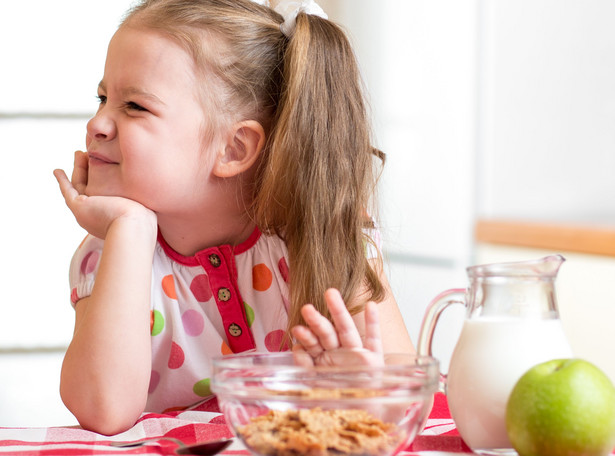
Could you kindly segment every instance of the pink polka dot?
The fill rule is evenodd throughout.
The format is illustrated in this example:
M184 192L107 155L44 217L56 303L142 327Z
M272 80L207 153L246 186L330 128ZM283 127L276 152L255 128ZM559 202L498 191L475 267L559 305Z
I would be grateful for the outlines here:
M282 330L275 330L268 333L265 337L265 345L268 351L273 352L284 351L288 351L289 349L288 341L285 341L283 345L281 345L284 338L285 332Z
M148 391L149 395L150 394L154 392L158 385L160 380L160 375L158 371L152 370L151 373L149 386Z
M288 283L289 279L289 270L288 265L285 258L281 257L278 263L278 268L285 282Z
M199 302L206 302L210 300L212 296L212 293L207 275L203 274L199 274L191 281L190 289L195 297Z
M92 273L95 269L98 262L99 256L99 251L90 251L84 258L81 264L81 272L85 275Z
M172 342L171 350L168 362L169 369L175 369L179 368L183 365L185 358L184 352L180 346L176 342Z
M182 323L185 331L188 335L192 336L196 336L200 335L203 331L204 327L204 319L202 315L196 310L191 309L186 311L182 315Z

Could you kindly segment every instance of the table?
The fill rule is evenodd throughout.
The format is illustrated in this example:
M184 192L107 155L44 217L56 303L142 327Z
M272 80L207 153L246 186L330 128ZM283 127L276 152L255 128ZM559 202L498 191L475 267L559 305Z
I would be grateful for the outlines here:
M477 242L498 244L553 251L578 252L584 254L611 256L615 256L615 221L559 222L526 220L478 219L475 228L475 238Z
M219 411L215 399L200 405L197 410L172 412L164 415L149 413L144 414L132 428L125 432L111 437L105 436L76 427L25 428L0 428L0 455L29 456L115 455L172 455L175 447L173 443L162 441L158 444L134 448L117 448L108 446L110 441L136 440L149 437L168 436L177 438L188 444L199 441L232 436ZM451 418L445 396L439 393L435 397L434 405L424 430L406 450L399 453L400 456L471 453L458 434ZM234 443L220 454L227 456L249 454L239 442Z

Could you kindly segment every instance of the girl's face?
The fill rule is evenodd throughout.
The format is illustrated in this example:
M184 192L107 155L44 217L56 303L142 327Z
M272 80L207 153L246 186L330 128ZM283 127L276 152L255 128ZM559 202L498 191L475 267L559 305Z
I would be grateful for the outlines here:
M86 143L89 157L88 181L86 195L120 196L132 199L159 213L172 213L196 207L203 207L203 199L211 188L210 177L215 145L203 143L205 123L203 107L199 100L193 61L186 51L173 41L159 33L123 26L116 32L109 45L103 78L98 89L100 104L97 114L88 122Z

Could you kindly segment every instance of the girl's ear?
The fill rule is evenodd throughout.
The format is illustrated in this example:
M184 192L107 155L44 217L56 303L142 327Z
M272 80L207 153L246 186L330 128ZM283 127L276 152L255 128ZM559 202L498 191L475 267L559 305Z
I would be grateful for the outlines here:
M219 151L214 167L213 172L217 177L232 177L242 173L252 166L260 154L265 144L266 135L262 126L259 122L252 120L235 123L230 133L228 142L224 145L224 149Z

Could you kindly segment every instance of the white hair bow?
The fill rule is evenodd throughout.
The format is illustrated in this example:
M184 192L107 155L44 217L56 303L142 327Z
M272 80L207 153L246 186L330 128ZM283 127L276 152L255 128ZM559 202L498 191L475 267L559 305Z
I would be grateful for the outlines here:
M275 11L279 13L285 20L280 26L281 32L288 37L291 35L295 28L297 15L301 12L305 12L307 14L315 15L325 19L329 18L322 8L313 0L281 0L276 2L267 0L252 0L262 5L273 7ZM275 3L274 7L271 3Z

